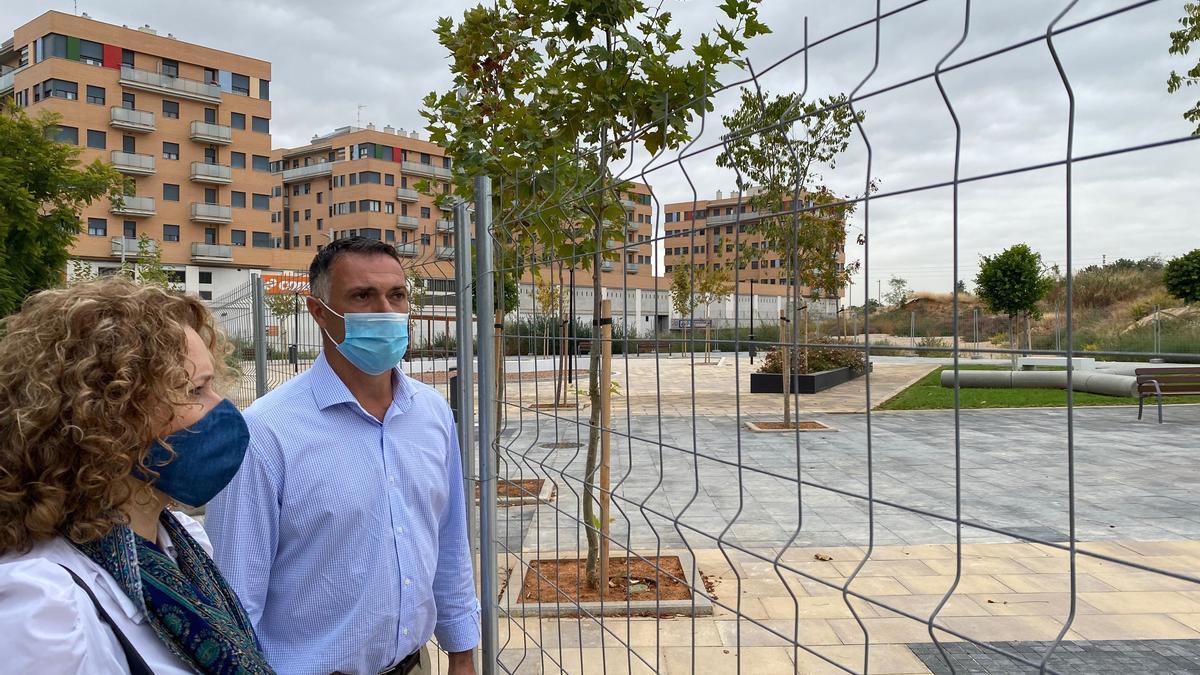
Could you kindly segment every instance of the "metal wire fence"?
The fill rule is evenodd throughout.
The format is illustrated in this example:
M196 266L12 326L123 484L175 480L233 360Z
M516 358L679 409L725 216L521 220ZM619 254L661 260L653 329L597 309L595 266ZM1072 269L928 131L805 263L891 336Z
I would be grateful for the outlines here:
M914 379L906 365L878 358L870 311L861 316L861 338L837 346L862 355L864 364L846 396L808 397L785 385L783 396L752 395L747 347L819 350L830 344L804 337L797 312L809 302L798 286L782 286L785 312L772 320L779 338L744 337L744 314L734 310L733 350L706 360L702 330L619 331L620 317L640 314L630 303L643 292L670 292L663 275L639 276L633 257L643 247L698 249L714 227L698 219L665 227L665 198L652 187L673 175L687 183L733 140L710 119L684 151L614 167L608 184L569 187L560 193L618 202L630 185L647 185L652 218L625 229L625 240L546 256L531 223L562 204L514 209L494 200L530 178L499 176L477 178L476 305L460 286L457 321L463 327L477 314L477 357L460 331L457 367L478 376L478 471L468 467L468 485L478 480L483 672L908 672L933 665L949 672L962 669L960 641L978 658L998 657L1013 671L1076 672L1094 641L1141 637L1113 615L1127 613L1125 592L1200 592L1188 542L1195 534L1197 474L1188 447L1200 416L1194 406L1171 409L1172 424L1134 426L1129 409L1079 407L1074 314L1074 169L1188 142L1195 137L1162 138L1081 155L1075 152L1075 93L1055 42L1066 35L1119 27L1124 17L1149 2L1133 2L1075 21L1072 0L1043 30L971 58L955 57L975 27L970 0L953 5L963 18L958 41L922 74L882 87L873 82L889 21L926 3L917 1L885 11L877 1L873 18L808 40L779 62L720 88L716 99L735 99L774 70L804 64L800 99L808 89L808 56L846 34L867 33L874 48L870 64L842 104L853 111L867 101L918 86L935 86L944 106L926 113L943 117L954 138L951 177L899 189L876 189L870 118L853 128L865 157L860 193L842 201L859 209L863 282L872 288L872 237L893 225L872 208L914 193L941 201L950 221L938 242L949 258L946 288L960 281L961 189L1031 172L1061 183L1062 204L1052 230L1065 249L1063 304L1051 346L981 347L977 317L953 295L948 343L903 345L913 352L947 352L954 405L941 412L880 413L874 407ZM1066 102L1060 158L975 174L961 172L964 130L943 80L1017 50L1043 50ZM971 355L1059 357L1067 375L1061 407L1031 411L964 410L960 396L968 341ZM496 279L516 277L530 287L549 278L563 297L497 312ZM1087 356L1129 361L1194 359L1195 353L1162 352L1156 337L1154 350L1094 350ZM788 118L741 132L751 138L812 115L798 110ZM599 548L600 582L592 589L587 577L588 548ZM732 243L740 247L746 197L737 194ZM804 418L772 434L782 408ZM796 199L782 215L801 215L819 208ZM473 415L462 415L462 438L475 434ZM907 644L933 645L920 663ZM464 211L457 223L460 243L470 234ZM593 295L592 274L602 274L601 297ZM745 270L733 266L733 284L739 289ZM693 188L690 212L705 208ZM470 409L470 385L456 403ZM602 147L588 150L602 160L613 153Z

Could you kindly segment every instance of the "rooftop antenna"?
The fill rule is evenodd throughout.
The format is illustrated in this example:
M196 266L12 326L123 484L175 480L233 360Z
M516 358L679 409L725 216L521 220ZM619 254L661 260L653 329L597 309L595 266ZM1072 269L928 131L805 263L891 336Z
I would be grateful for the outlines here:
M369 106L363 104L357 104L357 119L356 126L360 128L362 127L361 118L361 114L362 110Z

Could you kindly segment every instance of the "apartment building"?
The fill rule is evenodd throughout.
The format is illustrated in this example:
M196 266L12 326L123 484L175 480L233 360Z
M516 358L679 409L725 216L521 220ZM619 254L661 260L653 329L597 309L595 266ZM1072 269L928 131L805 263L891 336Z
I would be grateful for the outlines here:
M766 248L762 236L748 231L748 227L759 215L749 207L748 197L733 193L726 197L719 190L714 198L668 204L664 206L664 273L670 275L676 266L689 263L702 268L709 267L732 269L738 259L738 246L759 250L758 255L749 259L739 272L739 279L748 282L753 279L760 293L784 295L796 284L794 279L789 280L780 253ZM836 312L838 301L846 289L839 289L837 297L831 297L821 291L817 293L824 298L816 304L819 311ZM813 290L803 286L799 290L801 297L813 297ZM837 253L839 264L846 262L844 250Z
M204 298L247 278L247 270L292 266L292 261L278 255L279 227L272 222L271 195L278 179L270 173L271 139L270 62L189 43L147 27L128 28L51 10L15 30L11 39L0 45L0 96L7 96L34 116L44 110L60 114L59 140L80 146L85 164L97 158L110 163L133 181L134 189L121 206L98 200L82 212L82 231L71 253L103 273L138 255L138 237L144 234L153 240L176 283Z

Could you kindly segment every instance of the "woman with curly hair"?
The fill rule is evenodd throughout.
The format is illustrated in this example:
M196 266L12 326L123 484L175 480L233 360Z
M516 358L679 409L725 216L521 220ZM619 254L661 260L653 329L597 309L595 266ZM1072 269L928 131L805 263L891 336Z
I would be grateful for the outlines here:
M248 444L247 427L238 409L215 392L227 346L205 307L193 298L115 278L39 293L0 325L0 655L0 671L35 673L271 673L243 607L212 562L210 542L196 521L167 507L176 504L203 506L237 473Z

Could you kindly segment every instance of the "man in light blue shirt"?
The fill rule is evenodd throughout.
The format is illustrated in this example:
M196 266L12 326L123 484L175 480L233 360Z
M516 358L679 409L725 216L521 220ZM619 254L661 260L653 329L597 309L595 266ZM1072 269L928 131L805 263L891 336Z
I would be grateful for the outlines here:
M435 634L441 648L450 653L450 675L472 675L471 655L479 639L479 605L475 595L466 524L462 474L454 424L448 405L434 389L407 377L396 367L406 349L408 300L404 272L394 247L378 241L351 237L335 241L316 255L310 270L309 312L323 332L323 350L313 367L254 403L245 413L252 437L248 453L234 481L208 506L205 526L214 544L214 558L249 613L270 663L279 673L376 675L426 672L429 666L424 646Z

